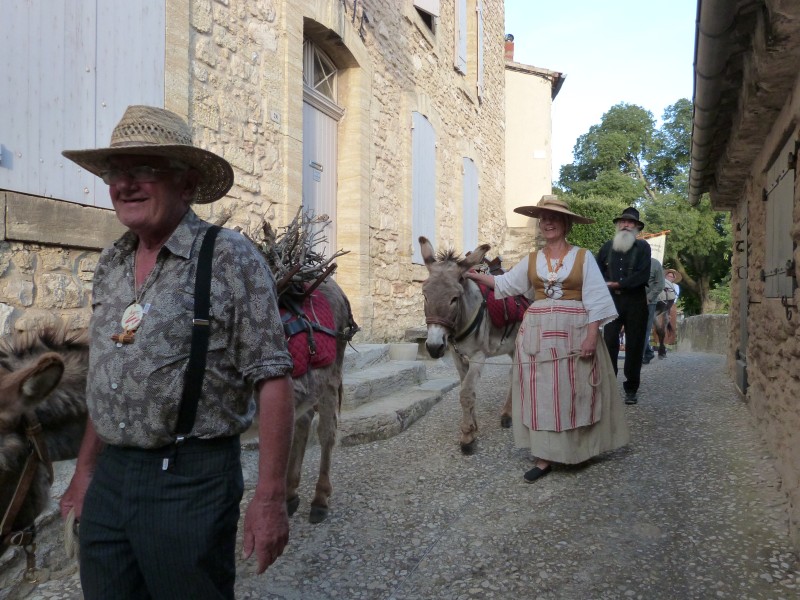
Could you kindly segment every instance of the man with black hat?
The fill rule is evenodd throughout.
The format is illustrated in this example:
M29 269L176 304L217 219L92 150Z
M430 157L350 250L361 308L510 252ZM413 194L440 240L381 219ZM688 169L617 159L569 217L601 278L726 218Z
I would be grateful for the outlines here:
M619 337L623 326L625 331L625 359L624 368L625 380L623 384L626 404L636 404L645 342L648 316L647 284L649 280L651 263L651 250L648 242L635 238L644 227L644 223L640 220L638 210L629 206L613 221L617 229L615 237L604 244L598 253L597 262L611 292L619 317L604 326L604 338L616 374L619 351Z
M117 218L129 230L100 255L93 280L87 400L89 418L72 480L60 503L63 516L73 511L80 524L80 575L84 598L234 598L236 536L243 488L239 435L248 429L259 406L259 468L254 497L247 509L244 524L244 556L256 553L260 573L281 554L287 542L286 475L294 421L291 378L292 359L286 348L273 277L262 255L241 233L213 227L198 217L190 205L214 202L226 195L234 180L233 168L223 157L193 145L189 126L180 116L158 107L130 105L112 133L110 148L64 151L64 156L106 182Z

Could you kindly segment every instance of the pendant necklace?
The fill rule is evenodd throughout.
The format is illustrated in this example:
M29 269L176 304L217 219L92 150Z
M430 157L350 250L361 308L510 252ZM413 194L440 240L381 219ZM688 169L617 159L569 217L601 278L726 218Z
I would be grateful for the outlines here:
M124 311L120 322L123 330L122 334L115 334L111 336L112 341L122 344L129 344L135 342L135 332L139 327L147 311L142 305L141 301L152 280L156 278L156 272L159 268L158 262L154 267L145 280L140 288L136 291L136 257L137 253L135 250L133 261L134 293L134 300Z
M558 277L557 273L563 264L564 259L569 250L566 251L556 263L554 267L551 264L550 257L548 253L544 252L547 264L548 269L547 280L551 286L556 283Z

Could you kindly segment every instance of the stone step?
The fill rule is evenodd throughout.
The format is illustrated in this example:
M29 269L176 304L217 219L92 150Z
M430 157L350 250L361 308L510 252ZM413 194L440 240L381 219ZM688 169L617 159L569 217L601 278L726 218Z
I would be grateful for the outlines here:
M343 382L344 396L342 406L343 410L354 409L364 404L375 401L392 393L401 388L416 386L426 380L426 369L423 361L396 361L392 360L361 369L347 372L343 376Z
M346 347L343 365L343 372L345 373L362 370L371 366L388 361L390 344L374 344L360 343L358 344L350 344Z
M399 434L424 415L442 398L445 393L458 385L458 378L443 378L427 380L416 386L403 389L379 399L350 410L343 410L340 417L338 436L338 444L345 446L351 446L389 438Z

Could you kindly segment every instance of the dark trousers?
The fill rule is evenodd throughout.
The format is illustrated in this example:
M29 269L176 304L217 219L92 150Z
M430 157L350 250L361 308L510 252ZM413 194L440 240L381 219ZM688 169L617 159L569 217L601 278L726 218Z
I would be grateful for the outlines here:
M85 599L212 599L234 598L236 532L243 489L239 437L214 440L189 440L177 449L143 450L108 446L100 454L93 478L85 498L80 525L80 576ZM169 459L169 469L163 470L165 458Z
M625 354L624 369L625 381L622 385L627 393L636 393L640 384L640 376L645 339L645 332L648 316L648 307L645 288L640 291L620 294L612 294L619 317L604 326L604 339L610 355L615 374L617 374L617 361L619 353L619 338L623 325L625 332Z

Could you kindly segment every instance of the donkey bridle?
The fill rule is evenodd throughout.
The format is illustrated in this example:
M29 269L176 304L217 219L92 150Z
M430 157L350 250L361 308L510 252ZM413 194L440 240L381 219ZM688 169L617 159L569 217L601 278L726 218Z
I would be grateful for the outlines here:
M469 322L466 328L460 332L455 334L453 338L453 342L460 342L468 336L479 327L482 322L487 304L487 298L484 296L481 304ZM455 330L456 324L454 320L435 316L433 317L426 317L426 324L429 325L433 324L442 326L449 330L452 335Z
M52 484L54 477L53 467L43 437L43 428L34 411L30 411L22 416L21 420L30 449L13 495L0 524L0 539L5 545L28 546L33 542L34 531L32 526L20 531L12 531L13 524L29 492L39 466L44 465L47 471L49 483Z

